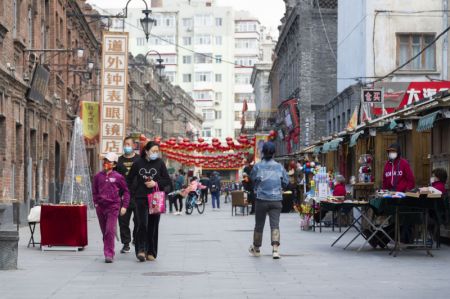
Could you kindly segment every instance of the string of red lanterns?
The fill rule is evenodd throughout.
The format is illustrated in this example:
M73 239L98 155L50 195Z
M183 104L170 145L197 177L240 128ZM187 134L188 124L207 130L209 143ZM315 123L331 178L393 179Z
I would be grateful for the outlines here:
M212 169L234 169L243 167L243 160L248 157L255 145L255 138L248 139L247 135L240 135L236 144L232 137L226 137L226 145L223 145L221 141L217 138L212 138L211 144L205 142L204 138L198 137L197 142L193 142L188 138L178 138L173 137L166 141L162 141L159 137L154 139L160 146L160 151L163 152L168 159L174 160L186 166L193 166ZM145 142L150 141L145 136L141 136L141 142Z

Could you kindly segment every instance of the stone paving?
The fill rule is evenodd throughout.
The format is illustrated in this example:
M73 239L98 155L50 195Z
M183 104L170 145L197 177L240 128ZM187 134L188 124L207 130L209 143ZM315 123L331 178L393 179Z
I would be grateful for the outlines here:
M213 212L208 204L204 215L199 215L195 210L192 216L163 215L160 226L160 243L158 260L154 262L139 263L133 254L117 254L114 264L104 264L100 233L96 219L92 214L89 220L89 245L85 250L77 252L42 252L37 248L26 248L29 235L28 227L20 229L19 271L0 271L0 298L308 298L449 298L450 250L445 244L440 250L435 250L433 259L418 251L405 251L395 258L389 256L387 251L366 249L360 252L355 252L361 241L345 251L340 247L330 247L331 243L338 237L339 233L326 229L322 232L300 231L298 214L281 214L282 260L272 260L268 226L265 232L261 258L250 257L247 252L251 241L254 218L250 216L231 216L231 206L223 204L221 212ZM120 250L120 244L116 242L116 253Z

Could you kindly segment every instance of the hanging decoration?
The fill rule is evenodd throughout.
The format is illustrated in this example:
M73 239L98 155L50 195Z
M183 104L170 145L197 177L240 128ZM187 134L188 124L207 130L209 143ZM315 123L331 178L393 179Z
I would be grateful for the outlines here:
M191 166L200 167L204 169L236 169L244 166L244 159L252 155L254 151L255 141L254 137L250 139L245 135L240 135L237 141L230 137L226 138L224 143L217 138L212 138L210 143L206 142L203 138L199 137L196 142L192 141L188 138L177 138L173 137L168 140L164 141L157 137L153 140L160 144L160 150L168 159L176 161L185 166ZM140 136L141 144L150 141L144 136Z

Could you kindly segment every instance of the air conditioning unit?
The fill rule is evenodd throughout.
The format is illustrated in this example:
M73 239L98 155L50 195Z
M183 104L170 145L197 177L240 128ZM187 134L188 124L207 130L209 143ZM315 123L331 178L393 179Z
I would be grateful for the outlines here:
M218 101L214 101L214 104L217 106L221 105L220 104L220 102Z
M188 32L192 32L192 28L191 27L187 27L186 30Z

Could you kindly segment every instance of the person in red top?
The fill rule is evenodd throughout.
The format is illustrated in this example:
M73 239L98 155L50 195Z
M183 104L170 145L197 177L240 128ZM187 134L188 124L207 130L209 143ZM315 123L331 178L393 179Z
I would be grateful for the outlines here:
M431 186L440 191L444 196L448 193L445 187L445 184L447 180L447 173L445 169L441 168L437 168L432 170L432 176L430 179Z
M414 188L415 186L415 179L409 164L407 160L401 157L400 146L397 144L391 144L387 150L388 156L388 160L385 165L383 173L383 179L382 188L386 190L401 192L405 192Z
M333 196L345 196L346 194L345 180L344 176L340 175L337 175L335 179L336 183L336 184L333 191Z

